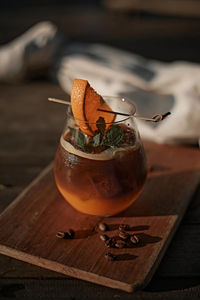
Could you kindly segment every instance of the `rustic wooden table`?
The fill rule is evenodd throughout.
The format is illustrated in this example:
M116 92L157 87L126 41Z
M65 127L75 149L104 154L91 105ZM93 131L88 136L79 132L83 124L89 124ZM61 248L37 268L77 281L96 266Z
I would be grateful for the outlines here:
M64 92L55 84L44 81L34 81L25 84L9 85L0 85L0 108L1 112L0 127L0 137L1 143L0 154L1 158L0 167L0 210L3 211L14 199L41 171L53 159L65 117L64 107L47 102L48 95L54 95L58 97L65 97ZM161 299L173 299L181 299L185 297L200 295L200 225L199 221L200 213L199 207L200 195L200 188L198 188L193 198L185 216L167 252L151 282L143 292L138 292L134 294L134 299ZM41 296L47 298L51 296L53 300L65 294L68 299L75 299L92 298L95 292L96 298L113 299L117 297L125 299L132 299L133 295L82 281L66 277L56 273L1 255L0 260L0 297L27 297L32 298Z
M130 15L116 14L94 7L78 7L56 6L52 0L46 9L45 0L40 3L32 1L30 7L23 5L10 8L6 1L0 13L0 23L1 27L0 40L2 44L10 40L38 21L47 19L56 22L61 30L72 40L92 42L103 42L118 46L152 58L164 60L185 59L199 62L199 33L200 21L192 19L179 19L155 18L151 16L147 19L141 14ZM199 299L200 293L200 185L194 195L190 205L180 226L155 275L144 291L131 294L111 289L64 276L5 256L0 255L0 298L34 299L38 298L47 299L117 299ZM52 104L47 101L47 96L65 97L64 92L55 84L40 80L14 85L0 85L0 208L1 213L15 198L43 169L53 159L65 117L65 113L62 106Z

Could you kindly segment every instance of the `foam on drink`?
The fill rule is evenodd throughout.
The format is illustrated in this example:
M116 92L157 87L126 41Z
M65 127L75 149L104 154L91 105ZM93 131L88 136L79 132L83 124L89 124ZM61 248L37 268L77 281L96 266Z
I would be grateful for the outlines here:
M69 142L65 139L66 132L65 134L61 136L60 141L61 146L68 152L73 154L87 159L96 160L110 160L114 158L117 154L121 154L122 156L125 152L129 151L133 151L135 150L139 147L139 143L136 143L138 144L132 146L128 146L116 148L111 148L111 147L99 153L94 154L88 153L84 151L80 150L75 147Z

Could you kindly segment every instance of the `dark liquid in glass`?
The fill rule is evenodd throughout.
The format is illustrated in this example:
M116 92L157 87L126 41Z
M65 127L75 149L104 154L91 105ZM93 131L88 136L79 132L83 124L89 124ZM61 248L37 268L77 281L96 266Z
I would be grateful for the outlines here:
M137 144L130 146L124 146L122 152L120 149L115 153L111 159L103 160L98 160L90 159L68 152L66 148L60 143L55 156L55 178L57 186L64 198L76 209L81 212L93 215L99 215L104 216L117 214L127 208L135 201L142 189L146 178L146 162L144 150L141 142L137 142ZM64 135L62 138L66 140L68 135Z

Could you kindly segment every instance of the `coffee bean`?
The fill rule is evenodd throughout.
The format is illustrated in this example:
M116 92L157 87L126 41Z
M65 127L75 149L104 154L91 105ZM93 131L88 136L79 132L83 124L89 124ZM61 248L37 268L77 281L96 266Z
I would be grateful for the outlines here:
M130 241L134 244L138 244L140 240L139 239L136 235L133 235L130 237Z
M105 242L106 241L108 240L108 236L104 234L102 235L100 235L100 239Z
M110 248L111 246L111 239L109 239L105 241L105 245Z
M129 225L125 224L120 224L119 227L119 231L129 230L130 229Z
M99 223L98 228L99 226L99 230L104 231L108 230L107 229L107 225L104 223Z
M105 245L109 248L114 248L115 246L115 239L113 238L109 238L109 239L105 241Z
M111 238L111 245L114 249L115 246L116 240L113 236L113 238Z
M74 231L71 229L67 230L66 232L62 232L62 231L57 232L56 237L66 239L72 239L74 236Z
M117 240L115 244L115 247L120 249L125 247L126 246L126 242L123 240Z
M116 260L116 256L109 252L105 254L105 258L108 260L112 261Z
M128 239L129 238L129 234L123 231L120 231L119 233L119 237L123 239L124 240Z
M63 232L59 231L58 233L57 231L56 237L59 238L64 238L65 234L65 232Z
M64 239L73 239L74 235L74 231L71 229L70 229L66 231L65 234Z

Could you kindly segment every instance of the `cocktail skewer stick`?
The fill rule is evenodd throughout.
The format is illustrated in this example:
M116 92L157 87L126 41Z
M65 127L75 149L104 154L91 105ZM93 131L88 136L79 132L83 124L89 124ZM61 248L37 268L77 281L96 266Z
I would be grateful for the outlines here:
M49 101L55 102L68 105L71 105L71 102L68 101L55 98L48 98Z
M129 114L113 111L109 111L102 109L98 109L98 111L101 111L113 114L125 116L129 117L133 117L147 121L155 122L159 122L159 121L163 120L171 114L172 113L168 112L164 114L160 114L156 115L151 118L141 116L133 114ZM67 105L71 105L71 102L60 99L54 98L48 98L49 101L55 102Z
M119 115L131 117L132 116L136 118L141 119L147 121L157 122L162 120L164 119L172 113L168 112L164 114L160 114L156 115L151 118L141 116L133 114L133 115L128 114L114 111L109 111L102 109L98 109L98 111L101 111L109 113L117 114Z

